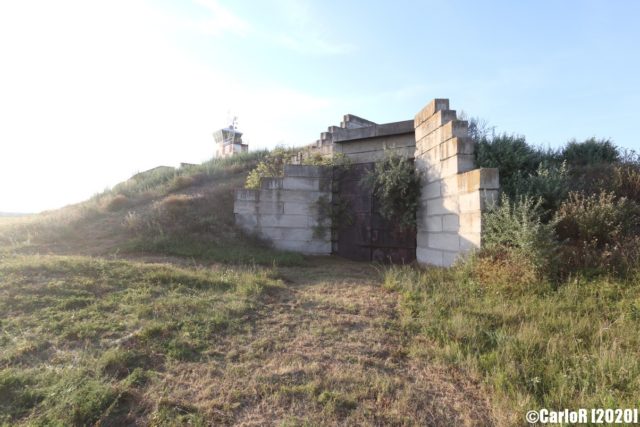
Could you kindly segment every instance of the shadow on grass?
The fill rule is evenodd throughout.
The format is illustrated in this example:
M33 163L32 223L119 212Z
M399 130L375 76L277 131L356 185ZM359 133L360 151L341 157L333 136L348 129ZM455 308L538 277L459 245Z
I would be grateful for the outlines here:
M305 265L305 257L297 253L276 250L258 245L254 242L239 240L232 243L218 244L190 237L174 237L164 236L152 239L144 238L134 239L122 248L125 252L139 252L193 258L199 260L217 262L228 264L248 264L288 266L300 266Z

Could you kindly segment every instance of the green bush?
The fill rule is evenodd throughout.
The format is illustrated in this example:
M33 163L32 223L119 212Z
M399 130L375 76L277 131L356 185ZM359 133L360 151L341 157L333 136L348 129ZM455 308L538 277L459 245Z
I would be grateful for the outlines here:
M578 269L595 272L608 272L626 274L638 264L640 223L640 205L625 198L616 198L613 193L604 192L599 194L586 195L579 193L571 193L568 199L560 207L556 215L556 233L563 243L561 257L564 273L568 274Z
M507 189L510 185L512 178L517 175L528 175L536 172L541 162L546 159L553 156L551 153L546 153L527 144L525 138L522 136L503 134L488 138L483 138L476 143L476 149L475 153L477 166L488 168L499 168L501 184L503 188ZM512 194L511 190L508 194Z
M245 184L245 188L252 189L260 189L260 182L262 178L276 177L280 177L284 176L284 165L288 163L290 158L294 154L291 150L280 147L277 147L268 154L249 174Z
M626 162L614 166L612 172L612 181L611 190L619 197L624 197L637 203L640 203L640 162Z
M420 176L414 166L413 162L394 154L387 156L383 162L376 163L374 170L365 175L362 184L367 188L371 189L379 204L379 211L382 217L399 225L401 229L416 228L416 214L419 204L421 188Z
M559 165L553 164L549 164L545 162L540 164L535 172L526 174L517 172L507 187L503 191L513 200L520 196L526 196L536 200L540 199L543 219L548 220L558 208L562 202L568 195L570 179L565 161Z
M569 141L562 150L561 154L561 158L566 161L571 165L581 166L602 163L612 163L620 160L620 153L617 147L609 140L599 140L595 138L591 138L579 143L575 140Z
M545 224L542 220L542 199L534 199L528 196L521 196L516 201L512 201L503 193L500 205L490 207L487 212L483 214L483 248L494 253L507 252L513 252L526 255L541 273L547 266L556 246L553 232L553 224Z

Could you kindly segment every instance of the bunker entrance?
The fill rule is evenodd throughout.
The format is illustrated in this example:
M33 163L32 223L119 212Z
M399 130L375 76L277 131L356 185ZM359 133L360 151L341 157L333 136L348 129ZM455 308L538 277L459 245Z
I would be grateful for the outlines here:
M337 255L353 260L399 263L408 263L416 259L416 229L401 229L394 221L383 218L379 212L379 204L372 192L361 182L367 173L373 170L375 163L352 164L347 170L340 172L340 177L336 181L337 193L333 200L339 200L346 211L344 217L351 219L343 221L337 228Z

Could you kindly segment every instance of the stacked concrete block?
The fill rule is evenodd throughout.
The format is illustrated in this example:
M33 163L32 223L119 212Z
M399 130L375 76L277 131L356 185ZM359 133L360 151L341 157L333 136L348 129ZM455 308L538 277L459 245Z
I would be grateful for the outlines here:
M482 212L488 204L493 203L497 197L499 182L497 169L475 169L473 141L468 137L467 122L458 120L455 111L449 109L449 101L445 99L435 99L416 115L414 120L416 144L415 149L415 164L423 179L423 183L420 207L417 216L417 242L416 257L419 262L439 266L450 266L462 255L480 247L481 242Z
M272 242L275 248L310 254L331 254L331 235L329 218L320 217L320 204L331 202L331 169L316 166L286 165L283 178L262 178L260 190L237 190L235 194L234 211L236 224L246 231L257 235ZM318 232L323 229L327 229L325 233Z

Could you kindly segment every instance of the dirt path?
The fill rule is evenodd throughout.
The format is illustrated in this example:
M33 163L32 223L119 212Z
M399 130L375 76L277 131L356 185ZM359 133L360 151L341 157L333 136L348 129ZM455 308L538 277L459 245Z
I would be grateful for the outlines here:
M267 296L264 305L258 308L245 331L223 339L211 355L211 362L176 365L168 371L162 386L171 389L173 396L198 408L217 424L250 425L491 425L489 405L480 388L460 374L420 362L405 353L405 340L397 321L397 295L386 291L380 286L378 272L370 265L334 259L315 260L312 267L282 269L287 284L284 288Z

